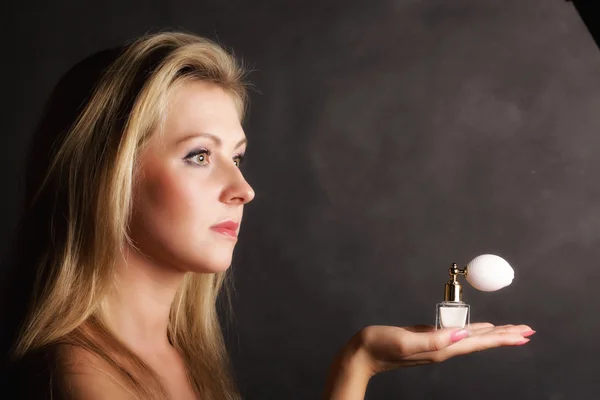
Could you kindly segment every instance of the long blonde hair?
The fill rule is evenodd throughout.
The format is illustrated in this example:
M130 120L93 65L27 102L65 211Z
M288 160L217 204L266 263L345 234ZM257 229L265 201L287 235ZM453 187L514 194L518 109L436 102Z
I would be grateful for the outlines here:
M62 127L60 132L51 132L52 140L41 145L38 162L45 164L44 170L29 171L26 210L29 220L20 227L27 238L27 230L36 231L37 242L31 250L24 244L28 262L35 264L36 276L33 296L14 349L14 357L19 358L34 350L63 343L79 346L97 355L117 371L119 379L138 399L166 398L166 390L152 369L109 330L104 321L102 310L103 299L112 288L116 256L131 239L127 235L132 203L132 189L136 168L136 158L164 116L168 95L173 86L190 79L212 82L232 94L243 119L247 101L246 71L232 55L214 42L188 33L164 32L145 36L124 47L102 55L114 58L102 71L95 71L99 82L83 104L73 103L77 111L56 126ZM188 273L172 304L168 329L169 339L185 360L190 380L197 394L210 399L239 399L232 376L217 313L217 299L227 274L198 274ZM120 363L114 353L129 361L126 365ZM54 108L68 105L49 104ZM153 384L147 385L148 376Z

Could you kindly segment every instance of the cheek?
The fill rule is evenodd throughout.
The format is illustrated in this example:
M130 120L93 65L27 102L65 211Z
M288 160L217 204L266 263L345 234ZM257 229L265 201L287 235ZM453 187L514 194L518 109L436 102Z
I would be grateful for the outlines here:
M148 226L147 228L162 239L168 241L177 241L197 239L196 233L202 230L209 206L204 198L205 193L198 189L201 182L195 182L191 173L172 171L166 168L152 170L146 174L137 194L137 204L138 212Z
M215 246L214 235L210 230L210 226L215 223L214 216L218 210L218 194L214 193L208 181L204 179L199 171L174 171L167 168L154 168L145 170L143 177L134 191L134 203L131 228L132 239L137 242L142 251L165 264L172 264L178 268L188 271L207 272L216 272L228 267L231 260L232 246Z
M151 175L145 181L141 193L141 198L146 210L156 217L174 222L185 222L189 220L190 214L194 214L194 210L201 207L201 201L199 192L192 181L169 171L157 171Z

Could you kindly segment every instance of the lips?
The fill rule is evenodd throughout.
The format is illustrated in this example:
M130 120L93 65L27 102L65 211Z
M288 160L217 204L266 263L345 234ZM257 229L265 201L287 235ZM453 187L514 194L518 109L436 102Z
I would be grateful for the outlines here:
M223 235L235 238L237 238L237 232L239 225L240 224L233 221L229 220L212 226L211 229Z

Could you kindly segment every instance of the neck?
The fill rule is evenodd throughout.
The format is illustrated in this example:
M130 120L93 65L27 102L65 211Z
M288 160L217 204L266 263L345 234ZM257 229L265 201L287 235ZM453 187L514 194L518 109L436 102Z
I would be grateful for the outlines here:
M135 351L144 354L155 354L163 350L169 350L171 347L167 337L167 330L171 305L176 294L183 280L185 273L161 265L128 246L116 266L116 286L114 292L106 299L106 322L119 338Z

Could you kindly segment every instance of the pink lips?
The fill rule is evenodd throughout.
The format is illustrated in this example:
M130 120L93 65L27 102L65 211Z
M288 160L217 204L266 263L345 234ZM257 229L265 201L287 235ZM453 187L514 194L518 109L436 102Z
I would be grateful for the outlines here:
M226 236L231 236L229 237L237 238L237 232L239 225L240 224L233 221L229 220L215 225L211 227L211 229Z

